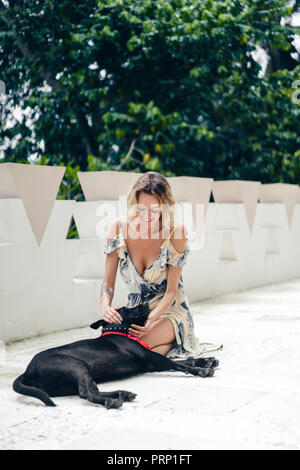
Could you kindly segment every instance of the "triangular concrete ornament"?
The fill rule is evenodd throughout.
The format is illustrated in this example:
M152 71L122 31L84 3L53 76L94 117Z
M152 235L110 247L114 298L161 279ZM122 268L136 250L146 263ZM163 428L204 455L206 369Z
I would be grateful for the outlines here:
M261 187L261 183L256 181L232 180L227 180L223 181L214 181L212 191L215 202L221 203L224 202L230 203L231 202L242 202L244 205L250 232L252 232L256 211L259 196Z
M195 221L196 215L196 204L202 204L204 207L204 215L206 215L207 210L209 203L210 196L213 183L213 178L207 178L187 176L177 176L173 177L166 177L170 184L173 194L177 202L190 202L193 207L193 217Z
M190 176L183 176L186 184L187 193L190 201L193 205L193 211L194 219L196 214L195 207L196 204L204 204L204 215L206 216L213 184L213 178L194 177Z
M9 163L2 163L0 166L0 198L21 198L38 245L40 245L59 189L66 168L62 166L47 166L27 164Z
M77 175L81 185L86 201L114 200L118 200L120 196L126 196L141 173L116 171L88 171L86 172L78 172Z
M279 183L272 183L268 184L264 184L262 185L259 198L261 202L279 202L284 203L288 220L289 226L291 226L294 212L295 205L299 197L299 186L295 184Z

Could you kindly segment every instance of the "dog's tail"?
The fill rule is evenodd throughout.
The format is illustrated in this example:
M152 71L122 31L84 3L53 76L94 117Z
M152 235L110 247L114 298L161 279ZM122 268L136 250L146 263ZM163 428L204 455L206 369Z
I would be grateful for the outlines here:
M50 398L46 392L38 388L31 386L25 385L23 382L24 376L25 378L25 373L24 373L15 379L12 386L14 391L18 393L23 395L30 396L40 399L45 405L50 406L56 406L55 404Z

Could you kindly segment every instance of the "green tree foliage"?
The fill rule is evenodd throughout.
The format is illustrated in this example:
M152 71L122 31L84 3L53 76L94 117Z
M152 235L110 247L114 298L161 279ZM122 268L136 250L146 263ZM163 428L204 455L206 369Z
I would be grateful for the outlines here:
M3 161L26 161L30 155L45 156L48 164L68 166L69 182L61 192L60 197L76 193L76 181L72 183L71 168L77 167L83 171L113 169L141 172L155 169L166 175L187 175L212 177L216 179L251 179L266 182L281 181L298 183L300 179L300 143L298 133L300 105L292 102L293 82L300 78L299 60L291 55L295 50L291 39L299 31L281 18L290 18L298 2L292 8L284 0L155 0L31 0L24 1L0 0L0 79L6 83L7 98L0 138L5 147ZM262 76L260 67L251 55L257 46L265 47L271 58L268 73ZM20 106L26 113L22 121L12 120L11 106Z

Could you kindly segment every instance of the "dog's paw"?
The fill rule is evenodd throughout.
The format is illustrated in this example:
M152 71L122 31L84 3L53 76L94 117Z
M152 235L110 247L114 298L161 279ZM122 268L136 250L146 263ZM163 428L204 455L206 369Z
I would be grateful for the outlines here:
M119 399L107 398L104 403L105 408L108 409L117 409L121 407L122 405L122 400Z
M213 360L212 367L215 368L219 367L219 360L215 358L210 358Z
M219 360L218 360L214 357L208 357L206 358L202 358L198 359L196 365L200 367L209 368L215 368L219 366Z
M120 390L119 393L119 399L124 400L122 401L128 402L132 401L136 398L137 394L130 392L122 390Z
M208 368L214 368L218 367L219 363L219 361L214 357L202 357L200 358L189 358L186 360L186 364L193 367Z
M213 362L212 359L214 358L200 358L195 360L196 364L195 365L202 368L210 368L212 366Z
M210 377L214 375L214 370L211 368L198 368L198 370L197 371L199 376L204 378L206 377Z

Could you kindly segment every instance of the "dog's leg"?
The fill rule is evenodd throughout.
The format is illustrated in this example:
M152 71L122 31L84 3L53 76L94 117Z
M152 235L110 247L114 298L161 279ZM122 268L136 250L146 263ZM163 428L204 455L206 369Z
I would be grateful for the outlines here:
M181 361L173 361L169 359L164 356L160 356L164 359L162 361L158 358L154 358L152 359L156 367L159 367L161 371L166 370L177 371L181 371L187 374L191 374L196 376L205 377L212 377L214 374L214 368L210 367L211 366L205 367L200 367L188 364L188 363L182 365ZM157 354L156 352L152 354Z
M93 403L99 404L104 406L108 409L113 408L120 408L122 405L122 400L120 400L119 396L113 397L107 396L107 394L99 392L96 382L94 382L90 366L84 361L67 354L56 354L51 357L51 363L47 365L47 373L51 372L51 375L55 375L58 379L57 382L62 381L64 377L68 377L77 384L79 397L87 400Z
M92 373L89 365L83 362L78 360L80 363L77 364L76 370L72 369L73 376L77 379L78 383L78 392L80 397L89 401L93 403L103 405L106 409L115 408L120 408L122 405L122 399L119 394L113 393L99 392L97 385L94 381L92 377Z
M101 392L101 395L104 397L118 399L124 402L128 402L133 401L136 397L137 395L134 393L128 391L122 390L115 390L117 391L107 392Z
M193 367L216 368L219 366L219 360L214 357L197 358L189 357L191 358L175 361L183 364L193 366Z
M201 377L210 377L214 375L214 369L210 367L197 367L187 364L183 364L178 361L174 361L158 353L149 350L138 344L133 341L128 341L127 348L126 348L135 358L141 360L145 366L146 371L152 372L157 371L165 371L169 370L176 371L181 371L188 374L197 375Z

